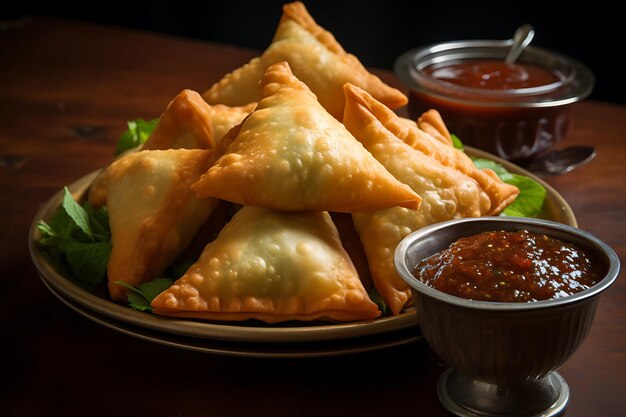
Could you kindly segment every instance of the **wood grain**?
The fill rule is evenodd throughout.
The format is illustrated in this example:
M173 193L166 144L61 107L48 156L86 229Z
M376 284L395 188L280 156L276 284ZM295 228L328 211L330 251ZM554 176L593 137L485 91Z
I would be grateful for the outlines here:
M39 205L64 185L108 163L127 119L158 116L172 97L185 87L202 91L223 75L257 55L257 51L101 26L35 17L27 25L0 33L0 245L0 319L3 359L0 387L0 416L149 415L165 416L230 415L319 416L324 415L412 415L447 416L436 397L435 382L445 367L424 342L367 354L302 360L248 359L195 353L146 342L106 329L74 313L52 296L40 281L28 255L27 232ZM593 144L599 152L594 162L568 175L547 179L571 204L581 227L600 237L626 258L626 174L626 144L626 107L590 101L574 105L574 125L562 145ZM626 338L626 283L621 275L601 300L595 323L584 345L560 371L570 385L572 397L566 416L616 415L626 409ZM388 82L399 85L390 72L377 71Z

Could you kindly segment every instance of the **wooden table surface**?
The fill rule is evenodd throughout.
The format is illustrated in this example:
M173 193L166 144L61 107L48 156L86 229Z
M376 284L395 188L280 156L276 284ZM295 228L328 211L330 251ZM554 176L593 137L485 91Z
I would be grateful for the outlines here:
M447 416L436 396L435 383L445 368L424 341L380 351L322 358L296 359L261 359L215 355L173 348L127 336L90 321L67 308L44 287L29 256L27 240L29 226L41 204L63 186L108 163L127 119L157 117L172 97L185 88L203 91L221 76L255 56L258 52L227 46L73 22L35 17L0 33L0 269L0 352L0 416L113 416L117 415L212 416L268 415L289 416L352 415L374 416L397 415ZM562 145L593 144L599 153L592 163L571 173L547 180L570 203L582 228L602 238L626 260L626 143L626 106L588 101L575 105L573 129ZM569 384L572 398L566 416L614 416L626 414L626 280L622 275L602 297L591 333L578 351L559 371ZM379 72L388 82L398 85L391 73Z

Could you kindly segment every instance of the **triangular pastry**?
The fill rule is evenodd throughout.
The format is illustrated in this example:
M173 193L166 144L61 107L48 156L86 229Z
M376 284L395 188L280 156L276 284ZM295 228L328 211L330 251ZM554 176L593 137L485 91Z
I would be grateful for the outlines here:
M183 90L170 102L160 118L155 128L141 149L147 150L184 148L188 149L210 149L216 147L210 115L211 111L210 107L197 92L190 90Z
M381 314L364 290L354 266L342 246L336 229L327 212L288 212L245 206L239 210L214 241L206 246L198 261L177 281L153 300L152 305L155 313L160 315L230 321L256 319L269 323L296 320L308 321L320 319L339 321L372 320Z
M171 101L147 141L137 150L196 149L210 149L216 146L231 128L237 125L249 114L255 109L257 103L250 103L244 106L234 107L223 105L208 105L197 92L190 90L184 90ZM106 205L106 192L107 186L106 169L102 171L91 184L88 195L88 201L93 207L98 208Z
M430 109L422 114L418 119L417 122L419 129L429 134L433 137L448 145L453 146L452 138L439 112L434 109Z
M135 286L156 277L164 271L188 245L200 227L208 218L217 203L215 199L198 199L190 187L211 164L211 150L196 150L178 149L174 150L147 150L126 155L112 163L107 170L107 203L112 243L112 252L108 265L109 292L113 300L125 300L126 290L114 282L119 280Z
M394 314L398 314L411 297L411 290L395 271L393 261L394 251L400 240L410 233L425 226L454 218L479 216L496 213L511 202L519 192L517 188L486 175L486 179L476 175L470 175L454 166L447 165L435 158L410 146L393 134L386 126L405 126L392 111L376 101L368 94L357 87L346 85L346 106L344 123L357 139L398 179L408 185L423 198L418 211L398 207L367 213L355 213L352 218L364 246L373 280L379 292ZM483 182L491 181L487 188L474 177L480 177ZM432 138L429 146L440 142Z
M190 90L182 90L168 105L160 117L156 126L144 144L117 157L117 159L124 157L126 153L135 152L142 150L193 149L210 149L215 147L216 142L214 132L213 121L211 116L213 112L210 106L205 102L197 92ZM107 193L107 170L103 169L97 176L91 184L88 195L88 201L93 207L98 208L106 205ZM240 122L233 123L231 127Z
M489 209L482 215L494 215L499 213L515 199L519 191L515 186L503 183L491 169L478 169L470 158L463 152L453 147L451 141L436 138L419 128L406 123L391 110L358 87L346 85L345 90L352 100L351 107L357 102L363 107L367 109L370 116L376 119L383 129L424 154L429 156L446 166L453 168L463 173L476 181L490 201ZM436 122L440 117L435 110L422 115L422 122L417 122L424 124L424 115L430 115L427 122L431 127L439 123L445 127L442 122ZM350 125L355 126L354 119Z
M397 108L407 104L407 98L402 92L387 85L363 66L356 57L345 52L331 33L325 30L315 22L301 2L293 2L283 6L283 15L280 21L272 43L261 56L253 59L248 63L225 76L204 93L203 97L211 104L220 103L232 106L242 105L260 100L260 91L258 83L269 66L278 62L288 61L294 74L310 88L327 111L339 120L342 120L344 105L343 85L348 82L361 87L391 108Z
M309 89L292 74L287 62L271 65L262 81L262 99L255 110L236 128L228 133L234 137L226 152L193 187L200 198L211 196L243 205L252 205L291 211L309 210L346 212L369 211L398 205L411 208L418 207L420 197L408 187L395 179L340 123L324 110Z
M209 115L213 131L213 137L218 144L229 131L233 127L240 124L256 107L257 103L253 102L246 105L233 107L220 104L209 105L210 111Z

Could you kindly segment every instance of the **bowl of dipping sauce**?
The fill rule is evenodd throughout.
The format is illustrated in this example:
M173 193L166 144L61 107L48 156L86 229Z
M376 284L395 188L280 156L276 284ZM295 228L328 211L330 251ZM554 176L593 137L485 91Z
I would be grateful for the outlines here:
M450 368L439 379L437 389L439 399L448 410L457 415L488 416L553 416L562 412L569 402L569 389L566 382L556 371L579 347L591 328L600 294L612 284L619 273L620 261L613 249L596 237L580 229L546 220L506 217L482 217L444 222L418 230L401 241L396 250L394 259L397 272L411 288L422 332L431 347Z
M401 82L409 89L409 115L413 120L432 107L439 111L451 133L457 135L463 143L476 147L513 162L523 164L558 142L567 134L571 121L571 104L587 97L593 89L594 77L590 70L580 62L559 53L533 46L527 47L513 64L506 64L504 60L512 44L511 40L471 40L436 44L407 51L396 60L394 69Z

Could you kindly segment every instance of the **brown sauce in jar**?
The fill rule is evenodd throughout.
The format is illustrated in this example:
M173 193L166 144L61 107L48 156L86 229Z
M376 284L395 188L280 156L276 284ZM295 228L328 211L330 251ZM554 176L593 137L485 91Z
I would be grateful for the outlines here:
M469 59L440 65L433 65L424 69L425 73L436 79L461 86L494 90L505 90L538 87L554 83L559 81L559 77L551 71L536 65L519 63L515 64L508 64L503 61L484 59Z
M596 284L599 280L598 274L593 270L589 257L581 250L572 245L544 235L534 234L524 230L515 232L494 231L460 239L453 243L446 249L420 262L413 273L415 277L425 284L451 295L473 300L503 302L525 302L561 298L580 292Z

